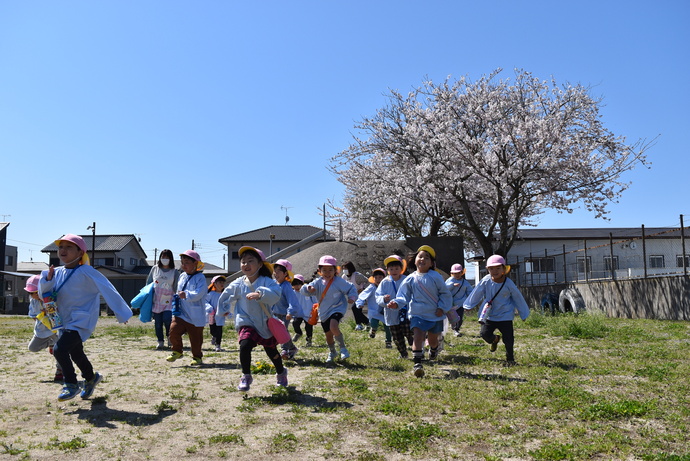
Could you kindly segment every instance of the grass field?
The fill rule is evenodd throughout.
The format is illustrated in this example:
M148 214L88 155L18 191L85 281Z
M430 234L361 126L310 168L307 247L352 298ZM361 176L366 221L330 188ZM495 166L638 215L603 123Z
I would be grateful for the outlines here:
M411 361L398 359L395 350L385 349L381 331L374 340L348 323L343 327L352 357L330 369L323 362L326 351L323 333L315 333L314 347L301 349L296 361L288 361L291 382L287 389L277 387L263 350L255 350L256 372L253 388L246 395L235 390L240 373L234 332L226 328L226 351L217 353L205 349L204 367L191 367L185 362L167 363L162 352L156 351L152 325L133 320L127 325L117 325L112 318L102 318L96 333L84 346L97 369L107 377L89 401L56 402L59 386L51 382L51 357L46 353L31 354L26 348L33 327L29 318L0 316L0 364L3 378L0 387L0 459L49 459L67 454L71 459L239 459L337 459L360 460L416 459L555 460L690 460L690 322L610 319L595 315L545 317L534 312L526 322L516 321L516 367L503 367L504 351L502 344L494 354L478 336L476 319L466 319L462 338L449 337L439 360L425 365L427 374L423 379L413 378Z

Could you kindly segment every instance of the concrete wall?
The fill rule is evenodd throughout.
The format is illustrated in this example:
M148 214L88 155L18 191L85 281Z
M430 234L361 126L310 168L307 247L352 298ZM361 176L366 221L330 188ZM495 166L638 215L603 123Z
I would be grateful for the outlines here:
M558 294L563 288L574 288L579 291L584 301L587 310L601 310L607 317L628 318L639 318L673 320L690 320L690 277L679 276L675 277L659 277L643 279L590 282L590 283L576 283L555 285L550 287L520 288L530 307L539 306L542 296L549 291Z

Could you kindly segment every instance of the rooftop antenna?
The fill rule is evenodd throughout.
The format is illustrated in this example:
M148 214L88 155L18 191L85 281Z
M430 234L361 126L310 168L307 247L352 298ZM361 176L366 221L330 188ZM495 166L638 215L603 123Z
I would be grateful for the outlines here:
M287 225L289 221L290 218L289 217L287 214L287 210L290 208L294 208L292 207L281 206L281 209L285 210L286 215L285 216L285 225Z
M1 215L3 218L3 222L6 222L7 218L7 217L11 217L11 215L9 214L3 214Z

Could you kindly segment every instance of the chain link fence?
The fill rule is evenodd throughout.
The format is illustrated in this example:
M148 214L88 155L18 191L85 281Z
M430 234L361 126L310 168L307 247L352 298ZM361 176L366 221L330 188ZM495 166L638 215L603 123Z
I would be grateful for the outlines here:
M608 239L580 240L575 246L571 243L562 245L561 251L545 250L540 254L532 254L528 256L508 258L508 264L512 265L511 277L519 287L548 286L575 282L586 283L591 281L637 279L656 277L687 276L690 269L690 256L685 237L690 236L690 228L683 226L681 216L681 226L677 228L657 228L646 230L643 225L639 230L639 236L622 239L614 237L614 233L609 233Z

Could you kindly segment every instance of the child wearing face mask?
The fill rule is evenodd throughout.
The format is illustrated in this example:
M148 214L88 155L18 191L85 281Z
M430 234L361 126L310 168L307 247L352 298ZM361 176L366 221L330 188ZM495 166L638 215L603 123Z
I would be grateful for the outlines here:
M164 249L160 255L157 265L153 266L146 280L146 285L154 282L154 295L152 305L152 316L154 320L155 332L158 342L157 349L162 350L166 348L164 340L167 338L167 348L170 348L170 342L169 335L172 318L172 299L179 277L179 272L175 268L172 251L168 249ZM165 327L165 336L162 332Z

